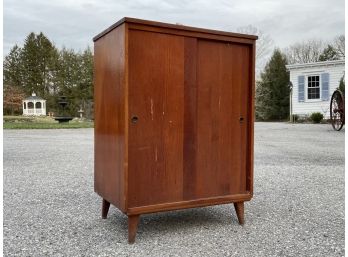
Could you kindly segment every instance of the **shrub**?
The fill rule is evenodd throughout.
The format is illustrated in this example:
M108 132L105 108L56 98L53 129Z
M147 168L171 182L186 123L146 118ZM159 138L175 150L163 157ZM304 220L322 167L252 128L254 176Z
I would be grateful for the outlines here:
M322 113L318 112L315 112L311 114L310 119L315 123L320 123L323 119L324 117Z
M345 82L344 75L340 80L339 84L339 88L338 88L343 94L344 96L345 94Z

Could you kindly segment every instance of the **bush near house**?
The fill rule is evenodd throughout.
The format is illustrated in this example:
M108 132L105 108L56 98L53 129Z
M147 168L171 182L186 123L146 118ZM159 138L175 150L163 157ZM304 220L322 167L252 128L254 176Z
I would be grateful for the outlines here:
M310 115L310 120L311 120L315 123L320 123L323 119L324 117L322 113L318 112L315 112Z
M345 94L345 80L344 75L340 80L338 89L343 93L344 96Z

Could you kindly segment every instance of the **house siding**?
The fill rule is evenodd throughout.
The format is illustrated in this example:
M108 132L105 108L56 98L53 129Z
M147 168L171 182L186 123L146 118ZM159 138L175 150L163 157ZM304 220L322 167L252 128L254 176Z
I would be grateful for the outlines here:
M322 112L326 119L330 117L330 104L331 96L336 89L338 88L340 79L344 74L345 69L344 62L341 61L336 63L335 62L331 62L326 65L321 64L321 65L316 66L313 64L307 67L303 64L302 67L287 67L290 71L290 80L293 84L292 105L293 114L296 114L300 116L308 116L314 112ZM329 99L325 101L320 99L312 100L307 100L307 76L313 75L317 75L321 76L324 72L329 74ZM299 101L299 95L298 76L305 76L305 94L304 101ZM322 86L322 81L320 81L320 85ZM322 91L319 93L322 94Z

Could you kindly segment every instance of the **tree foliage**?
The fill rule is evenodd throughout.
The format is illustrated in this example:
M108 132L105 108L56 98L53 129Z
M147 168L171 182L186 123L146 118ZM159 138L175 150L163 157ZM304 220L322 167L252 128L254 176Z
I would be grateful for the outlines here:
M336 51L341 59L344 59L345 55L345 35L341 35L337 36L334 40L334 47Z
M255 53L256 64L257 74L261 71L264 66L266 62L266 58L271 52L274 45L274 42L270 35L255 27L251 25L247 25L249 26L245 26L237 28L237 32L247 34L254 35L258 36L258 40L256 42L256 55Z
M257 82L256 95L256 118L263 120L282 120L287 118L289 114L289 75L286 69L287 62L286 57L279 49L275 49L270 60L266 65L263 72L261 74L261 80Z
M344 47L345 47L345 35L341 35L336 37L333 41L326 43L321 40L316 39L312 39L305 41L300 42L293 44L283 50L287 58L288 64L303 63L309 63L313 62L335 60L344 59L345 53Z
M260 59L264 57L270 53L274 43L273 39L267 34L265 33L261 30L251 25L247 25L249 26L245 26L237 28L237 32L247 34L253 35L257 35L258 36L258 40L256 42L256 59Z
M284 50L287 60L289 64L300 63L308 63L315 62L319 61L319 57L323 52L325 48L325 47L324 43L320 40L312 39L311 40L300 42L302 43L295 43Z
M51 77L52 65L54 61L55 54L57 50L49 40L46 36L41 33L37 35L32 32L26 37L24 45L21 52L22 76L22 86L24 87L24 91L28 94L33 91L34 91L39 95L45 98L49 95L49 86L51 82Z
M329 44L328 45L325 49L324 49L322 53L319 57L319 61L323 61L338 60L340 59L338 52L336 51L334 47Z
M21 54L22 52L21 48L16 45L11 49L11 50L9 54L4 58L3 73L4 81L9 85L20 87L22 86L22 74L23 76L22 67L23 69L22 64L21 58L22 58Z
M80 107L85 108L93 101L93 55L91 49L88 48L82 52L76 52L73 50L64 48L59 51L50 40L42 33L36 34L32 32L26 38L23 47L14 46L4 60L4 73L3 82L9 87L20 88L27 97L33 92L46 100L47 112L59 112L58 97L64 95L69 99L68 111L70 115L77 116Z
M18 86L12 86L4 84L3 105L4 110L4 114L8 114L12 115L21 113L22 107L22 101L25 97L25 94L22 88Z

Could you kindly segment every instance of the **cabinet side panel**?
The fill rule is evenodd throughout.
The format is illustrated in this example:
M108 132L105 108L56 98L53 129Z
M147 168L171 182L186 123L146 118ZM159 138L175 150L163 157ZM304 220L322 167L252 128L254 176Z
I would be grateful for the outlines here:
M95 190L98 194L121 210L125 212L124 187L124 182L125 142L125 30L124 25L121 25L95 42L94 49L94 97L95 119L94 139L95 143L94 148L94 154L95 158L94 181Z

